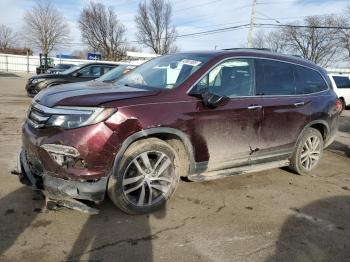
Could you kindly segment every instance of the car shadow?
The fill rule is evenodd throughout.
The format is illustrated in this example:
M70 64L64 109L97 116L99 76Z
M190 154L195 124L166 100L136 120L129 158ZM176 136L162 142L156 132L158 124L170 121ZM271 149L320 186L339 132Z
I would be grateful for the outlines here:
M65 261L73 262L74 261L153 261L152 246L152 241L156 236L151 233L149 222L149 218L154 215L157 219L161 219L165 217L166 211L165 207L161 210L148 215L127 215L114 206L111 200L107 199L100 205L100 213L97 215L91 215L81 231L70 252L66 257Z
M276 246L275 254L266 260L266 262L279 261L350 261L350 195L327 198L317 201L299 209L297 208L290 208L293 213L285 222L280 233Z
M346 156L350 158L350 147L347 145L337 141L335 141L327 148L332 151L341 152L345 154Z
M0 244L0 255L2 255L5 251L11 247L19 236L27 229L37 216L43 210L45 203L44 199L40 192L34 191L28 187L22 187L6 195L0 199L0 237L1 235Z
M341 122L340 120L338 130L342 132L349 133L350 133L350 118L345 116L341 116Z

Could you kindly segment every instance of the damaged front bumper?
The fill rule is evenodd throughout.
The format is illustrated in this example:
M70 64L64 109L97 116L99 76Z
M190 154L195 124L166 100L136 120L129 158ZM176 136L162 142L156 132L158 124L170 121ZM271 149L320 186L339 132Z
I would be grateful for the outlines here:
M50 175L44 172L40 173L33 173L28 163L25 150L21 149L18 154L17 163L17 174L21 183L27 185L31 186L35 189L44 191L44 194L49 196L54 199L68 199L68 198L85 200L96 201L100 201L104 200L107 183L107 177L101 177L99 180L91 182L87 181L78 181L56 177Z

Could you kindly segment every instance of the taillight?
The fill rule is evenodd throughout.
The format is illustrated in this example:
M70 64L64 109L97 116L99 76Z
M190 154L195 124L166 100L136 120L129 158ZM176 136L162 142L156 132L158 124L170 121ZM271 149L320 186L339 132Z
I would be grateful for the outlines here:
M343 110L342 103L340 99L337 99L335 105L336 111L339 113Z

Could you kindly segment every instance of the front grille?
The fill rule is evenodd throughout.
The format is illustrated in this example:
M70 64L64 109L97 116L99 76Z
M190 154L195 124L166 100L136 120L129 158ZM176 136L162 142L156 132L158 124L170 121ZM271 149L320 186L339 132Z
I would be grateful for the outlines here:
M45 124L49 118L50 118L51 114L44 112L41 107L37 106L37 104L32 104L30 110L28 114L28 118L27 119L29 124L33 126L35 128L41 128L45 126Z

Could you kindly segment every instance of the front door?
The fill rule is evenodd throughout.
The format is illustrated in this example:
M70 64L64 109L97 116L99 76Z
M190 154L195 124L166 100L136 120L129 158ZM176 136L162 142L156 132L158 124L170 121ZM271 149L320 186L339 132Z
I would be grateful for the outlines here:
M72 77L72 82L78 82L94 80L102 75L102 72L101 65L90 65L83 68L78 71L78 75Z
M253 59L236 59L232 58L223 62L215 67L206 75L201 80L194 88L195 92L206 90L213 94L230 98L227 102L214 108L208 108L198 101L197 110L194 117L195 122L193 127L197 137L198 143L202 144L202 150L208 152L202 152L208 154L209 160L204 169L208 171L228 168L248 164L252 155L259 149L259 142L262 113L260 98L255 96L255 78Z

